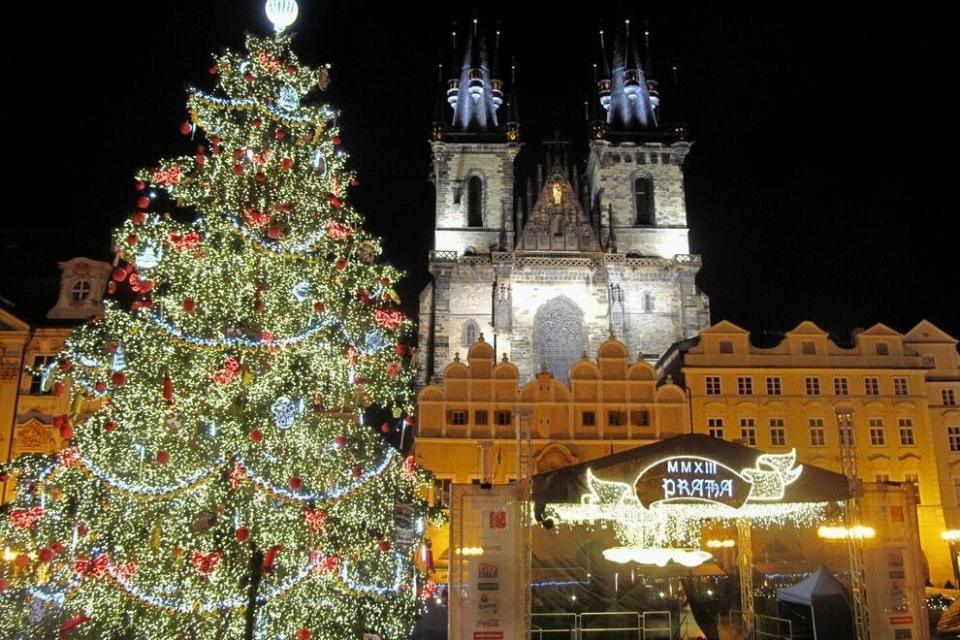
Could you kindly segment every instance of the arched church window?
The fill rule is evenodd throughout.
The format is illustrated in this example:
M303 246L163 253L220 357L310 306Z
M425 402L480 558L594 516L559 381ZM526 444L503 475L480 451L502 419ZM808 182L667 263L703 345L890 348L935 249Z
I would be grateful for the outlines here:
M636 225L650 225L654 224L654 205L653 182L650 176L641 174L634 179L634 193L636 220Z
M583 320L583 314L577 306L567 299L561 297L550 301L538 310L534 322L535 365L545 364L550 372L558 379L567 381L572 365L579 360L586 346L586 336Z
M467 323L464 332L464 344L468 347L476 342L479 333L478 328L475 322L471 321Z
M483 180L479 175L474 175L469 178L467 187L468 221L468 227L483 227Z
M654 310L654 299L651 293L644 293L643 300L644 312L648 313L652 313Z

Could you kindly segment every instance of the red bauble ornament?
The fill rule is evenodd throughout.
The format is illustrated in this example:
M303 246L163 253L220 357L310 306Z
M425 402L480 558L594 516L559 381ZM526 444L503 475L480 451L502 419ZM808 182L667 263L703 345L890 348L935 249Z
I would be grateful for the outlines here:
M243 175L244 171L244 166L240 164L236 164L233 168L235 174L239 176L239 175Z
M339 270L345 269L347 265L347 259L344 257L338 257L335 263L335 268Z
M146 216L143 212L137 212L131 215L131 219L134 224L138 226L143 224L145 222Z
M315 302L313 307L315 312L318 313L323 313L325 310L325 305L321 302Z
M218 146L220 145L222 141L220 137L215 135L209 137L209 139L210 143L214 146Z
M7 581L1 578L0 579L0 593L4 592L8 587L8 585Z
M263 568L266 572L272 571L277 554L284 549L282 545L273 545L269 547L264 555Z
M95 391L99 394L103 394L106 390L106 386L104 382L100 381L98 381L95 385Z
M390 550L391 546L389 541L385 539L378 541L378 547L381 552L386 552Z
M60 370L65 372L69 371L72 367L71 361L66 359L59 362L59 366Z
M300 628L297 632L297 640L310 640L311 636L311 632L305 628Z
M238 527L235 532L235 537L238 542L244 542L249 538L250 534L250 529L246 527Z
M26 569L29 563L29 559L27 555L21 554L16 557L14 562L17 567L22 570Z
M339 208L342 206L342 202L340 198L334 194L329 194L329 200L331 204L334 208Z
M285 68L287 73L294 73L296 72L296 68L293 64L288 64Z
M406 346L400 343L398 343L395 348L396 355L401 356L401 357L405 355L406 351Z
M380 429L383 434L389 434L391 430L391 426L386 422L385 422L381 425Z
M380 283L382 287L389 287L391 283L388 277L383 277L380 279Z
M115 431L117 427L116 423L112 421L109 421L105 423L104 427L106 431L111 433Z
M414 425L416 421L414 417L414 416L409 415L404 418L404 422L409 426L410 426Z
M243 149L238 148L233 151L233 156L234 158L239 160L244 158L245 153L244 149Z
M291 490L296 491L300 490L302 487L302 480L296 476L292 476L288 481L288 485Z
M340 137L335 135L332 139L332 143L336 146L340 145L342 141Z
M268 227L267 234L268 238L273 239L271 240L276 240L282 237L282 232L280 228L275 226Z
M53 383L52 392L55 395L62 395L65 390L65 386L62 382L58 382Z
M69 440L73 437L74 433L73 428L68 424L60 426L59 430L62 440Z
M131 311L136 312L138 312L143 306L143 302L139 300L137 300L132 303L131 304Z
M262 119L260 118L256 118L251 121L252 126L256 127L254 128L259 128L262 124Z
M195 311L196 305L195 301L191 298L187 298L182 301L182 307L185 313L191 314Z
M127 271L122 268L117 268L113 270L111 276L112 280L116 282L122 282L126 279L128 275Z
M358 179L356 178L351 178L350 182L350 186L355 187L359 185L360 183Z
M146 185L143 181L137 181L135 184L135 189L138 191L142 191L144 190Z
M56 554L54 553L52 549L44 548L40 550L38 556L40 561L44 563L50 563L54 558Z
M347 444L347 438L341 435L336 437L333 444L334 449L339 451L345 448Z
M168 405L174 405L174 393L172 380L169 375L165 375L162 384L162 390L163 396Z
M216 75L218 72L218 67L215 65L208 67L208 73L211 75Z
M251 73L250 74L249 72L245 74L243 78L245 82L249 82L248 83L253 81L254 77Z
M89 530L83 523L79 523L76 528L78 536L82 538L88 534Z
M290 159L286 159L282 160L281 165L282 169L287 170L288 170L292 169L293 165L293 161Z
M256 172L255 177L256 181L262 183L266 180L266 175L262 172Z
M52 551L56 554L61 554L64 550L64 548L62 544L58 542L53 542L50 547Z
M165 465L169 462L170 458L170 453L164 450L160 450L156 455L156 463L160 465Z
M180 132L184 135L189 135L192 130L192 125L188 122L184 121L180 126Z
M111 376L111 381L114 386L121 386L125 384L126 380L125 373L118 371L114 371Z
M363 469L361 467L357 466L352 468L352 473L351 471L353 478L357 478L361 477L363 473Z
M146 196L140 196L137 200L137 206L141 209L146 209L150 207L150 198Z
M281 140L285 138L286 134L286 131L282 129L277 129L275 132L275 137L277 140Z
M139 240L138 236L134 234L130 234L127 238L127 243L131 246L135 246L139 241Z
M251 442L258 443L262 441L264 437L264 435L262 431L258 429L254 429L256 430L251 431L249 435Z

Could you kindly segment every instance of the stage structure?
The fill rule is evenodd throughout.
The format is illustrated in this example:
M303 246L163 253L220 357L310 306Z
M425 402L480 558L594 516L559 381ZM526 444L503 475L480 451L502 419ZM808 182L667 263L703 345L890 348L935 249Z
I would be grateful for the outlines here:
M587 525L613 528L618 544L603 551L604 558L616 563L637 563L642 565L695 567L712 558L711 552L700 547L703 526L725 522L736 527L742 616L745 630L754 627L751 531L758 527L767 528L790 524L809 528L841 514L851 486L843 475L815 467L797 464L794 451L774 455L701 434L689 434L573 466L534 476L533 491L536 519L547 526Z

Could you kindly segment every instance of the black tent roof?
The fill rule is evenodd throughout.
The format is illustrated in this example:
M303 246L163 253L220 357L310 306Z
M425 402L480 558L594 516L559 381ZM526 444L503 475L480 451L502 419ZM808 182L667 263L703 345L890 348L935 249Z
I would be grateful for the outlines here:
M538 474L533 477L533 500L538 505L580 502L581 496L590 492L587 482L587 470L592 469L594 474L606 480L633 484L640 472L649 466L665 458L677 456L694 456L712 459L735 471L754 467L758 457L766 452L703 434L687 434L564 468ZM795 481L787 486L782 502L826 502L843 500L849 497L849 483L844 475L804 463L803 471Z

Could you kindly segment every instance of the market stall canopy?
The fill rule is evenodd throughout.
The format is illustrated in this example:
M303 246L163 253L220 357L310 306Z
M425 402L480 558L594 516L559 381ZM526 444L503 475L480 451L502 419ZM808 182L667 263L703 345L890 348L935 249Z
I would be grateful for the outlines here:
M777 599L784 602L812 606L815 599L820 597L845 596L845 591L843 587L825 567L821 567L800 582L790 587L777 589Z
M687 434L579 464L535 475L533 479L533 498L539 514L546 504L580 503L584 496L596 492L596 478L636 487L640 500L644 503L643 488L644 478L649 477L653 488L663 485L664 475L668 470L692 475L691 465L707 464L706 470L716 475L725 475L735 489L731 501L761 500L785 503L824 503L846 500L850 495L848 479L840 474L809 465L796 465L794 453L773 454L702 434ZM774 492L758 498L756 488L773 480ZM700 483L697 487L702 491L713 486ZM726 500L725 494L718 499Z

